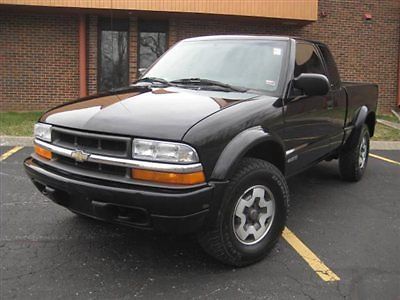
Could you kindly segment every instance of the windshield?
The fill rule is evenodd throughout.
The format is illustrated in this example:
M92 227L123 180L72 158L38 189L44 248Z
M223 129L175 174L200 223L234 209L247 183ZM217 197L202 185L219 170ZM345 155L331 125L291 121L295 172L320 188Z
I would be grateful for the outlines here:
M170 81L182 79L198 78L212 80L231 85L252 89L273 92L278 89L282 68L288 42L280 41L238 40L203 40L201 41L187 41L178 44L166 53L144 76L149 77L161 78Z

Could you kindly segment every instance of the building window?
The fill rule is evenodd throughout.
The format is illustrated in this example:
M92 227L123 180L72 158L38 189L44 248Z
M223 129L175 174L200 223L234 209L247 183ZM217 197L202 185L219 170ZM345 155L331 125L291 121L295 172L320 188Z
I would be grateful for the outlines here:
M103 18L99 20L99 46L98 91L105 91L110 90L130 85L129 82L128 44L128 35L129 23L127 19L117 19Z
M138 44L139 53L139 57L138 69L147 68L159 57L166 51L167 47L167 42L168 22L160 21L149 21L141 20L139 23L139 39Z

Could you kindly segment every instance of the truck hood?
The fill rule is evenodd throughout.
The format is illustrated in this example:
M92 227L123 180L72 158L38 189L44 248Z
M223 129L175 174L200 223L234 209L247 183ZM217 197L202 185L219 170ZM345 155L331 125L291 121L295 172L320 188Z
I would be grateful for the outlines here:
M198 91L172 87L168 88L159 88L140 92L132 91L88 98L60 106L45 113L39 121L62 127L80 130L130 136L172 140L180 140L188 129L204 118L228 106L233 105L241 100L247 100L258 96L256 94L246 93L206 91Z

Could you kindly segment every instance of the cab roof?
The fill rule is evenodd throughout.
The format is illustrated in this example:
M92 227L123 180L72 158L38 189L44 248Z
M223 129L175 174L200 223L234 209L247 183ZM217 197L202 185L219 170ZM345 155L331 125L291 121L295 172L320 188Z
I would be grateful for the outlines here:
M287 36L264 35L212 35L210 36L205 36L195 37L182 40L185 41L197 41L220 40L264 40L283 41L296 40L310 42L315 44L319 44L324 45L321 42L309 39L299 37Z

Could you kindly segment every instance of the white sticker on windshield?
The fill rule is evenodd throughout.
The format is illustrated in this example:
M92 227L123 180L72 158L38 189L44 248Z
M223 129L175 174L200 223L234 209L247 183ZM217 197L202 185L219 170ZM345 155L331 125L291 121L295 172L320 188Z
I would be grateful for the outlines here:
M267 85L274 86L276 85L276 82L272 80L267 80L265 81Z
M281 56L282 54L282 49L280 48L273 48L273 55Z

